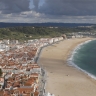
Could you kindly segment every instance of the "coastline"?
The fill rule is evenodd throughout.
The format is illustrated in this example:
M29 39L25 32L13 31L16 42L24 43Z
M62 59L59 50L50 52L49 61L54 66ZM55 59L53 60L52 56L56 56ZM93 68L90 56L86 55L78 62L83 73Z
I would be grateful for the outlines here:
M76 51L81 48L81 46L94 40L88 40L88 41L83 42L77 45L72 51L69 55L67 61L68 65L71 66L72 66L83 72L90 77L96 80L96 76L90 73L85 70L84 70L81 68L76 65L78 64L76 64L71 60L73 60L73 56L74 56ZM95 40L96 40L95 38L94 41Z
M95 96L96 92L95 90L96 88L96 81L88 76L88 75L79 70L72 66L70 66L67 64L67 60L69 55L76 46L81 43L91 39L92 38L83 38L81 39L72 39L61 41L58 43L58 42L55 44L49 46L43 49L39 58L39 61L38 61L40 64L41 65L46 69L48 75L47 79L47 83L46 88L48 93L49 92L55 94L55 96Z

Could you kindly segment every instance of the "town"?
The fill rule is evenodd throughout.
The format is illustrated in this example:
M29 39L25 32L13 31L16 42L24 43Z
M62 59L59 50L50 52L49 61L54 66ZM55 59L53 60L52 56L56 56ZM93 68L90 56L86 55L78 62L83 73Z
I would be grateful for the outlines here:
M47 46L56 42L63 40L63 37L58 37L56 38L43 38L39 39L29 40L27 42L21 43L17 40L11 40L13 41L8 40L4 40L0 41L0 70L1 74L0 79L0 96L54 96L54 94L49 94L51 93L46 92L45 88L46 84L46 80L47 76L46 71L41 65L37 63L38 59L38 58L43 47Z

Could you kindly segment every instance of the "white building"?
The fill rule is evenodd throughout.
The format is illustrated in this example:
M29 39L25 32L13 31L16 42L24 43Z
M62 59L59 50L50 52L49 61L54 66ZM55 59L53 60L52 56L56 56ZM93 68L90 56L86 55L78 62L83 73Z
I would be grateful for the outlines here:
M58 40L58 38L54 38L53 41L53 42L57 42Z

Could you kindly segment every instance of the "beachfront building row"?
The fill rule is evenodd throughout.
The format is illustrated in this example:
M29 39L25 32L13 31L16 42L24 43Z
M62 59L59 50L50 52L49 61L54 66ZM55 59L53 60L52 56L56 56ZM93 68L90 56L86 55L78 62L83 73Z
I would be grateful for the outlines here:
M10 45L4 45L9 47L9 49L7 50L1 51L0 54L0 67L2 70L3 74L1 78L0 79L0 96L44 96L44 91L43 91L45 87L44 88L45 84L45 81L43 80L41 80L42 74L42 69L39 65L35 63L36 59L36 58L41 47L43 47L49 44L51 44L55 42L59 41L63 39L64 38L61 37L57 38L50 38L52 39L47 38L43 38L38 40L38 39L33 40L29 40L28 43L20 44L12 44L10 49ZM41 85L43 86L42 91L41 89ZM44 73L43 71L43 75L44 77ZM40 84L43 83L44 83L44 84ZM49 96L48 94L47 96ZM40 92L41 91L43 92Z
M38 46L39 44L39 47L46 46L46 45L54 43L58 41L63 40L63 37L57 37L55 38L46 38L36 39L25 41L26 43L21 44L23 43L21 42L20 42L17 40L0 40L0 51L7 51L11 49L22 48L24 46L26 46L22 44L27 44L27 45L30 44L34 47Z
M69 33L67 34L67 38L79 38L92 37L96 37L96 36L95 32L71 32L73 33Z

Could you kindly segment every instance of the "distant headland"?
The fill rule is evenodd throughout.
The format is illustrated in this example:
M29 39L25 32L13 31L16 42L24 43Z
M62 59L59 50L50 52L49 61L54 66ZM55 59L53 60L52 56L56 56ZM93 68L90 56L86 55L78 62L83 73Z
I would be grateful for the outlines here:
M4 22L0 22L0 28L11 27L24 26L29 26L42 27L51 27L49 26L54 27L72 27L85 26L89 26L96 25L96 24L84 23L55 23L51 22L43 23L16 23Z

